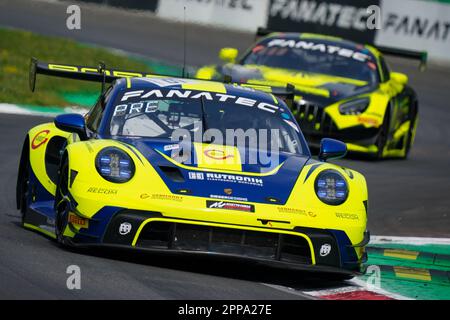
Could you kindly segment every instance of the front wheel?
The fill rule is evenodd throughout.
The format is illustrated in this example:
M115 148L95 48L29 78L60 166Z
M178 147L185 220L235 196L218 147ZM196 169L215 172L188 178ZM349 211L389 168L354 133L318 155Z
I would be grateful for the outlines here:
M57 187L55 197L55 233L57 242L64 246L67 245L67 239L64 235L65 230L68 224L68 219L70 208L70 201L68 195L69 194L68 187L69 183L68 178L69 177L68 170L69 167L67 158L64 158L62 163L60 167L60 173Z
M31 187L30 182L30 166L28 144L28 140L25 140L24 145L22 151L20 163L16 188L16 194L17 208L21 214L21 222L23 226L26 222L26 215L28 208L30 200Z
M379 160L383 158L383 153L387 143L388 139L390 121L389 116L389 112L386 112L385 117L384 115L383 123L380 129L378 137L376 143L377 148L377 152L375 156L376 159Z
M412 106L410 110L410 115L409 117L410 123L405 144L405 153L402 159L406 159L408 156L414 141L415 133L417 122L418 114L417 110L417 106Z

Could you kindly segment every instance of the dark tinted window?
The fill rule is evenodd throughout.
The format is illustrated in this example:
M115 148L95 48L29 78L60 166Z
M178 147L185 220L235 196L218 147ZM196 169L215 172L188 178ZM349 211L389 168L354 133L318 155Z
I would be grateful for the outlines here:
M109 127L111 136L143 137L163 139L172 139L179 136L183 129L194 141L199 142L199 136L195 133L211 130L219 131L224 138L231 132L226 130L255 130L259 134L258 138L273 144L268 146L286 152L303 154L305 150L300 134L300 130L291 115L281 110L288 109L284 104L266 103L253 99L229 95L225 98L223 94L185 90L138 90L126 92L118 96L112 107ZM271 139L272 135L262 138L262 134L277 134L276 139ZM267 148L267 144L263 147L258 143L257 149ZM135 92L141 92L141 96L135 96ZM229 141L221 141L228 144Z
M354 79L364 81L370 84L376 82L378 78L375 60L371 53L363 47L356 49L353 47L327 40L291 38L271 38L262 41L256 46L251 51L241 62L243 64L258 65L302 71L306 73L314 73Z

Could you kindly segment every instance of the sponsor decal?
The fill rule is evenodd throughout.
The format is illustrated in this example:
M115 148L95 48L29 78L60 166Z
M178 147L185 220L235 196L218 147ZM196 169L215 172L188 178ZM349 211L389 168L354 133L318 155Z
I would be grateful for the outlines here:
M91 74L98 74L98 70L95 68L91 68L74 66L70 65L48 64L48 69L69 72L77 72ZM151 77L155 75L136 72L131 72L115 70L109 70L105 69L105 75L109 76L122 77Z
M335 213L336 217L338 218L352 220L359 220L359 216L357 214L345 213L337 213L339 212Z
M320 249L320 256L323 257L328 256L330 253L332 248L330 244L323 244Z
M282 213L295 214L306 216L307 216L307 212L305 210L293 208L285 207L277 207L278 211Z
M206 173L206 179L209 181L232 182L230 183L246 184L258 186L262 187L263 185L263 180L260 178L248 177L246 176L234 175L218 173Z
M214 209L220 209L233 210L249 212L255 212L255 210L254 205L231 202L223 201L215 201L207 200L206 203L207 208Z
M131 232L132 228L132 225L129 223L127 222L123 222L125 223L121 223L119 227L119 234L122 235L126 235Z
M180 145L178 144L172 144L170 145L165 145L163 149L165 151L169 151L176 150L180 149Z
M224 192L226 195L231 195L233 191L231 188L226 188L225 187Z
M359 123L368 124L368 125L377 126L379 125L379 121L377 119L366 117L358 116L357 120L358 120Z
M73 225L83 228L88 228L89 226L89 221L86 219L80 217L72 213L69 213L68 220L68 222L72 224Z
M46 143L48 140L48 138L47 137L50 132L50 130L44 130L37 133L32 140L31 145L31 146L33 150L38 148L42 145Z
M181 196L174 195L168 194L152 194L151 197L151 199L158 200L166 200L179 202L183 201L183 197Z
M197 91L177 89L166 90L154 89L148 90L140 90L128 91L124 93L121 99L121 102L125 102L131 98L135 98L143 100L148 99L162 99L166 98L189 99L197 100L202 99L209 101L235 103L233 104L250 107L255 107L266 112L275 113L279 108L278 106L264 102L259 102L256 100L248 98L225 94L205 91ZM115 106L113 116L137 113L150 113L155 111L154 106L154 100L135 103L126 103Z
M204 155L212 159L217 160L223 160L234 157L234 155L230 154L226 154L226 152L222 150L213 149L209 149L204 151Z
M101 194L110 195L117 195L119 190L115 189L101 188L93 187L89 187L87 191L89 193Z
M221 182L234 183L252 185L263 187L263 179L259 178L245 176L228 174L221 173L217 173L205 172L207 173L199 172L191 172L193 171L187 173L190 180L203 180Z
M308 214L308 216L313 218L317 217L317 214L313 212L309 211Z
M347 58L351 58L358 61L363 62L370 61L372 57L367 54L357 51L335 45L326 44L303 40L283 39L278 38L272 40L268 43L268 47L286 47L305 50L315 51L319 51L323 53L327 53L331 55L336 55Z
M188 172L188 175L189 179L194 180L204 180L204 173L202 172Z
M248 198L242 197L238 197L223 195L218 195L212 194L208 197L212 198L228 200L243 201L248 201Z

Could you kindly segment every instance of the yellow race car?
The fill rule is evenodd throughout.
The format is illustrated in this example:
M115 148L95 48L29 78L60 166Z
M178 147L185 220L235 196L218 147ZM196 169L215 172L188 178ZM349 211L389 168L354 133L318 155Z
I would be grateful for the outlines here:
M295 86L295 102L291 108L311 147L318 147L322 137L336 138L346 142L350 151L367 154L374 158L397 157L406 158L413 143L417 126L418 100L416 93L408 84L408 77L404 74L390 71L382 53L391 54L409 58L420 59L422 67L426 64L427 52L415 52L383 47L376 48L369 45L362 45L336 37L305 33L282 33L259 29L257 36L261 38L239 58L237 49L225 48L220 51L220 58L226 63L218 66L206 66L199 69L196 74L196 78L222 80L239 83L246 83L277 86L284 86L288 83Z
M365 178L359 173L325 161L346 154L346 144L330 139L323 140L318 162L312 159L310 151L298 125L286 104L275 95L246 87L216 82L158 76L134 72L109 70L32 61L30 86L34 90L36 73L75 79L112 82L86 116L75 114L58 115L54 121L36 126L26 134L21 157L17 185L17 206L21 213L24 227L44 233L64 245L78 247L112 247L157 252L206 255L252 260L257 263L315 271L348 277L363 271L369 234L366 230L368 193ZM232 139L219 141L221 136L230 134L231 129L235 134ZM255 142L248 139L253 130L260 136Z

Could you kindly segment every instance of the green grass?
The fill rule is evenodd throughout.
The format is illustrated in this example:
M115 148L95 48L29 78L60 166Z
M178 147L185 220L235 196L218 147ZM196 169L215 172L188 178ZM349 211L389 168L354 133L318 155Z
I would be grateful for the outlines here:
M86 45L62 38L44 36L24 31L0 28L0 103L8 103L28 105L55 106L71 106L75 104L89 107L101 89L101 83L77 81L38 75L36 85L36 89L34 93L30 91L28 83L29 65L31 56L44 61L78 65L97 66L99 61L104 61L107 67L128 70L135 70L143 72L152 72L151 68L144 62L111 52L105 49ZM73 99L78 96L82 96L85 98Z

